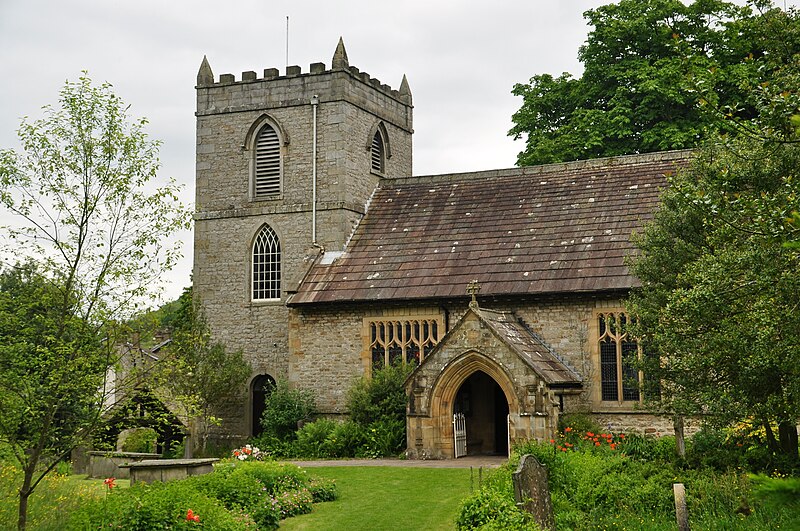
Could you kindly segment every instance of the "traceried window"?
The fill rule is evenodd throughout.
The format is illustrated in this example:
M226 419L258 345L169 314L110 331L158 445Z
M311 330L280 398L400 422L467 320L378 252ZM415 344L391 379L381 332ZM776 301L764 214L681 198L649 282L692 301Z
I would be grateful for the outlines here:
M438 318L421 318L419 319L373 321L369 323L369 335L370 341L369 348L373 368L381 368L389 365L401 363L421 363L439 341L441 328Z
M269 124L265 124L258 132L255 141L253 168L253 199L266 199L279 197L281 192L281 147L278 132Z
M258 233L253 243L252 260L252 300L275 300L281 298L281 253L280 242L274 230L268 225L264 225Z
M371 155L371 168L373 172L384 173L385 169L385 151L384 140L379 128L375 133L373 137L370 151Z
M639 343L629 332L630 319L624 312L607 312L598 315L600 368L601 378L601 400L606 401L640 401L639 384L641 380L641 376L636 364L641 355L641 349Z

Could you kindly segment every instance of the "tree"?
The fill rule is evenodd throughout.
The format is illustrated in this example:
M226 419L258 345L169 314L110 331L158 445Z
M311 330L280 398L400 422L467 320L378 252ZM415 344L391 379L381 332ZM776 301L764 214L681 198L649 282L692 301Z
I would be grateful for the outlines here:
M512 117L515 126L508 132L516 139L526 137L526 147L516 161L519 166L694 147L722 129L734 133L710 108L739 119L752 119L756 113L750 97L759 84L772 77L781 63L790 61L800 49L797 12L774 9L768 0L750 0L747 6L716 0L697 0L687 6L679 0L622 0L584 13L593 28L578 55L584 66L584 73L578 79L567 73L557 77L547 74L534 75L527 84L516 84L512 93L523 98L522 106Z
M179 255L179 242L163 243L180 228L188 228L188 211L179 203L175 182L156 185L158 142L150 141L144 131L145 119L130 120L126 107L106 83L95 87L85 75L76 82L67 82L60 94L58 107L45 106L44 117L31 122L24 118L18 132L22 151L0 150L0 201L12 220L4 235L4 253L37 264L26 273L8 273L3 333L12 336L21 330L24 341L8 343L2 350L2 365L11 372L1 380L3 405L0 437L14 446L24 474L19 491L19 529L27 527L27 500L46 473L92 431L102 409L106 370L115 363L116 323L127 317L155 291L161 274L173 266ZM42 324L38 329L22 328L28 319ZM23 408L24 416L5 413ZM45 306L32 304L40 295Z
M800 416L800 251L795 244L800 238L797 214L800 210L800 182L796 176L800 161L800 93L800 55L775 67L769 80L757 85L750 100L757 115L750 121L731 118L727 126L738 134L711 140L699 151L690 169L671 178L659 211L636 243L642 253L632 262L634 274L643 282L628 304L639 320L637 333L647 347L661 354L643 367L662 386L652 406L685 414L703 414L708 421L721 425L750 419L764 426L767 446L794 461L798 458L797 424ZM772 430L777 424L778 436Z
M223 344L213 341L199 301L193 295L193 291L191 287L185 289L178 301L178 307L172 322L172 341L166 348L167 354L159 360L157 370L159 386L167 392L173 405L177 406L187 424L194 423L194 433L201 441L201 448L205 453L210 429L222 421L216 414L230 403L240 403L247 379L252 374L252 368L241 351L228 352Z

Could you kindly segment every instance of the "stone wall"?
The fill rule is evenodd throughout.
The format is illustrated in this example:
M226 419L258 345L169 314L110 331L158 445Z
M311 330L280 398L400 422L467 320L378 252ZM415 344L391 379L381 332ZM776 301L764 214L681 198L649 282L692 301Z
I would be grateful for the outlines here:
M318 381L323 407L332 411L342 408L341 389L346 389L353 377L363 373L357 357L354 364L350 354L359 355L360 347L334 341L322 357L315 351L306 357L300 346L289 363L289 311L285 303L321 250L342 250L380 179L411 175L411 93L400 93L346 64L327 71L322 63L311 64L311 73L301 73L299 67L289 67L282 77L276 69L266 69L261 79L253 72L244 72L239 80L227 73L215 80L205 60L198 77L197 103L196 211L193 282L197 298L202 301L213 336L231 350L242 350L253 366L253 376L264 374L287 379L294 385L309 386ZM282 193L277 199L253 200L251 190L252 143L260 124L266 121L276 128L282 141ZM281 301L251 301L251 261L253 238L266 222L276 231L281 243L282 294ZM391 157L387 157L383 176L371 172L370 136L381 121L386 129ZM233 435L250 433L250 402L226 408L224 430ZM312 164L313 96L317 96L317 164L316 241L312 229ZM360 328L352 340L360 342ZM346 334L346 324L339 334Z

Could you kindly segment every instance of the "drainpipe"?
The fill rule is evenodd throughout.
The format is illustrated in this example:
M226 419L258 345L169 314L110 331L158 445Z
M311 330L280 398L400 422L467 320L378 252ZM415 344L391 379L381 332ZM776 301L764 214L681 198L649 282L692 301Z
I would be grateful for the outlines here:
M317 247L317 240L316 231L317 223L316 218L317 188L317 107L319 103L319 99L318 95L313 95L311 99L312 111L312 197L312 245Z

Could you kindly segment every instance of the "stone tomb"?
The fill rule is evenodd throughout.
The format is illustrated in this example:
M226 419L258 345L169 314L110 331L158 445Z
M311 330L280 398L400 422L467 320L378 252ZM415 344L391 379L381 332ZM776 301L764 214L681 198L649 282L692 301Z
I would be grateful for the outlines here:
M171 459L147 460L120 466L130 470L130 479L131 485L141 482L149 484L157 481L164 482L181 479L191 476L206 474L213 471L213 464L220 460L217 458L202 458L198 459Z

